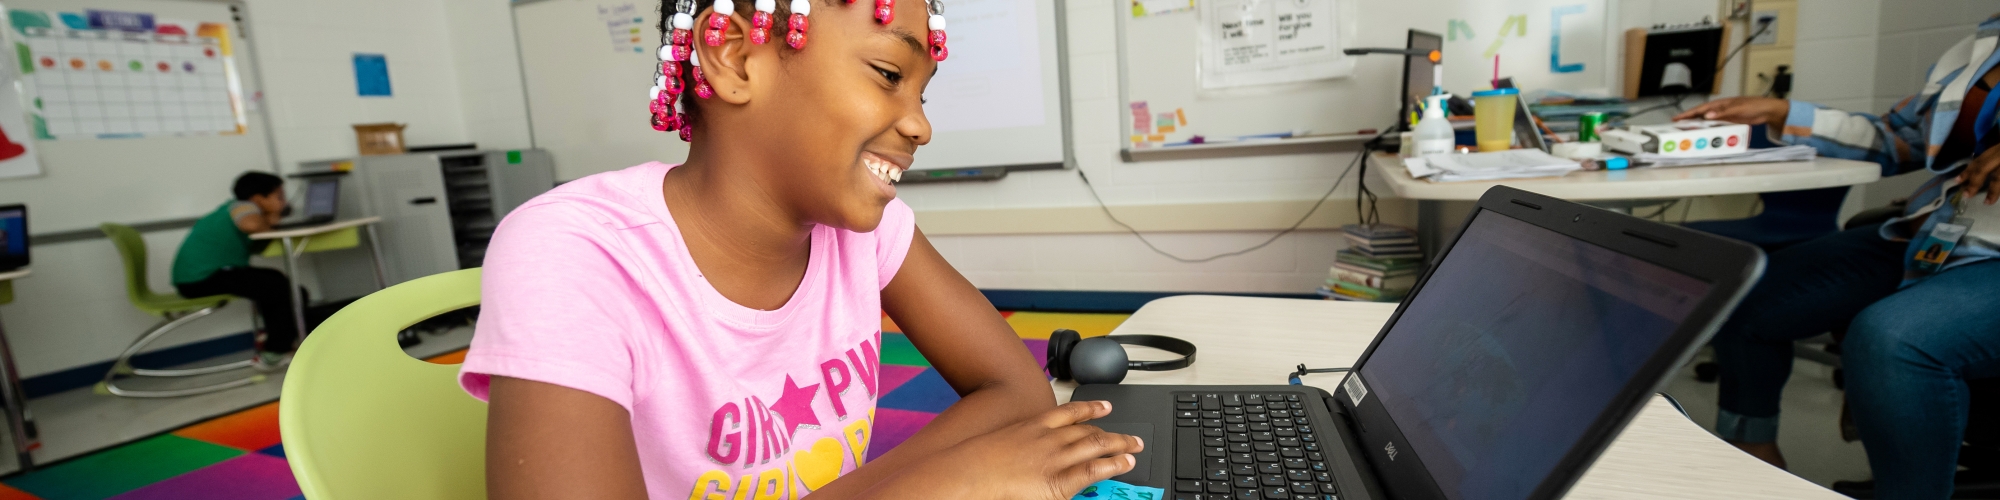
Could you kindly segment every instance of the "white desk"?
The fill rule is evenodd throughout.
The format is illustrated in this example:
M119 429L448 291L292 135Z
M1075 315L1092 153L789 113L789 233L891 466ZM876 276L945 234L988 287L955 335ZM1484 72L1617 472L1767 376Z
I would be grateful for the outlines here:
M386 288L386 278L380 242L374 225L383 219L377 215L304 227L261 232L250 235L252 240L278 240L283 246L285 272L292 282L288 288L291 298L294 320L298 339L303 339L308 332L305 325L304 311L305 307L296 276L297 259L306 247L302 243L314 236L357 227L366 231L378 288Z
M0 328L0 375L4 375L4 385L0 385L0 409L4 410L10 439L13 443L21 471L26 472L35 469L31 452L40 446L37 433L34 429L32 415L28 413L25 404L26 397L21 384L20 374L11 351L11 347L6 338L4 328ZM0 282L10 286L12 281L29 276L32 272L27 267L0 273Z
M1131 372L1124 383L1145 384L1251 384L1282 385L1295 365L1302 363L1312 367L1351 367L1395 309L1393 304L1212 296L1177 296L1151 301L1111 333L1167 335L1193 342L1199 349L1198 361L1190 368L1166 372ZM1812 498L1841 499L1845 497L1766 464L1735 449L1688 420L1663 398L1653 398L1569 492L1567 498L1697 498L1701 499ZM1339 374L1307 375L1305 382L1330 390L1342 379ZM1059 400L1067 401L1075 384L1059 381L1053 384Z
M1867 184L1879 180L1881 167L1877 164L1850 160L1823 158L1802 162L1765 163L1573 172L1562 177L1489 181L1436 183L1411 177L1400 158L1392 154L1370 154L1371 172L1377 179L1390 186L1396 197L1412 199L1419 201L1418 231L1427 256L1444 247L1444 237L1457 222L1443 220L1442 201L1476 201L1490 186L1505 185L1561 199L1580 202L1612 202L1636 200L1659 200L1706 196L1789 191Z

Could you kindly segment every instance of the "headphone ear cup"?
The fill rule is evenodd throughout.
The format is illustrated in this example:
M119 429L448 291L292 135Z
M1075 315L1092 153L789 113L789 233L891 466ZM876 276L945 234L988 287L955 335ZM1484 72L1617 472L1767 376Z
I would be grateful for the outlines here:
M1046 368L1049 374L1057 380L1071 380L1070 356L1074 347L1081 339L1080 334L1074 330L1066 329L1059 329L1052 332L1046 348Z
M1069 372L1078 384L1117 384L1126 376L1129 359L1123 347L1114 340L1101 337L1080 340L1068 355L1070 363Z

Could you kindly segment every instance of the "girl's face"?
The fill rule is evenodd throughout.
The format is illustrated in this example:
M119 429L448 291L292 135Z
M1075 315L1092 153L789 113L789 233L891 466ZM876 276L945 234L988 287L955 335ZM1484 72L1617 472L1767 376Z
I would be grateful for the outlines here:
M745 76L739 83L728 75L709 76L719 96L703 103L704 122L718 126L696 128L697 142L708 136L726 144L753 149L740 153L755 158L770 171L759 172L761 184L773 192L773 198L804 220L861 232L872 231L880 222L884 207L897 193L889 179L911 166L916 149L930 141L931 127L923 112L923 92L938 66L929 56L927 10L922 0L898 1L894 21L886 26L872 19L874 0L814 1L805 49L792 52L775 29L768 44L752 45L743 37L728 41L748 49L738 71ZM706 71L733 71L709 66L709 60L727 58L724 49L715 58L696 36ZM741 106L732 106L732 92L748 93ZM748 29L747 16L738 15L738 29ZM713 137L708 134L742 135L738 137ZM774 21L782 27L788 20L779 17Z

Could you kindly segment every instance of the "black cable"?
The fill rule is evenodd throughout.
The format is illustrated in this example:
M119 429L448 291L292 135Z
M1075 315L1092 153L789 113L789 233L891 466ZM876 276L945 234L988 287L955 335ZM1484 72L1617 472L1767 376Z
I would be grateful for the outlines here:
M1715 71L1719 73L1723 71L1731 60L1739 53L1750 45L1753 40L1773 27L1776 23L1775 19L1769 22L1763 23L1761 27L1755 32L1746 37L1744 43L1740 45L1735 49L1731 51L1717 67Z
M1301 379L1304 375L1318 373L1338 373L1351 371L1351 368L1331 368L1309 369L1303 364L1299 364L1296 371L1288 376L1289 385L1302 385Z
M1077 171L1080 178L1102 211L1115 223L1136 237L1153 252L1182 263L1203 263L1226 257L1241 255L1264 248L1282 237L1295 231L1319 209L1341 185L1348 173L1353 171L1358 164L1363 164L1369 148L1378 143L1394 127L1384 127L1383 131L1365 143L1361 151L1357 152L1355 158L1336 178L1332 186L1315 203L1311 208L1289 227L1276 233L1266 240L1256 245L1241 250L1222 253L1203 258L1193 259L1182 257L1160 249L1137 230L1116 217L1109 209L1088 178L1086 173L1080 167Z
M1678 111L1684 110L1683 105L1684 100L1687 98L1688 94L1677 95L1672 102L1662 104L1645 108L1635 112L1628 113L1623 119L1627 120L1648 113L1662 109L1672 108Z
M1651 214L1638 217L1648 219L1652 219L1664 222L1663 214L1678 204L1682 200L1676 199L1661 205Z

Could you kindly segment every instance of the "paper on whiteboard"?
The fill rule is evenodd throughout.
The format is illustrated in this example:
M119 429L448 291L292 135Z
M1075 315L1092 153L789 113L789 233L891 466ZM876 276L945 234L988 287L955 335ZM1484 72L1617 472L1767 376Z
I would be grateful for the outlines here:
M1034 0L954 0L948 5L950 58L939 65L938 73L925 90L925 112L935 132L971 131L1042 126L1048 118L1044 116L1041 54Z
M1204 90L1346 77L1352 73L1353 62L1341 52L1336 0L1214 0L1204 2L1199 38L1199 49L1201 53L1200 85Z

